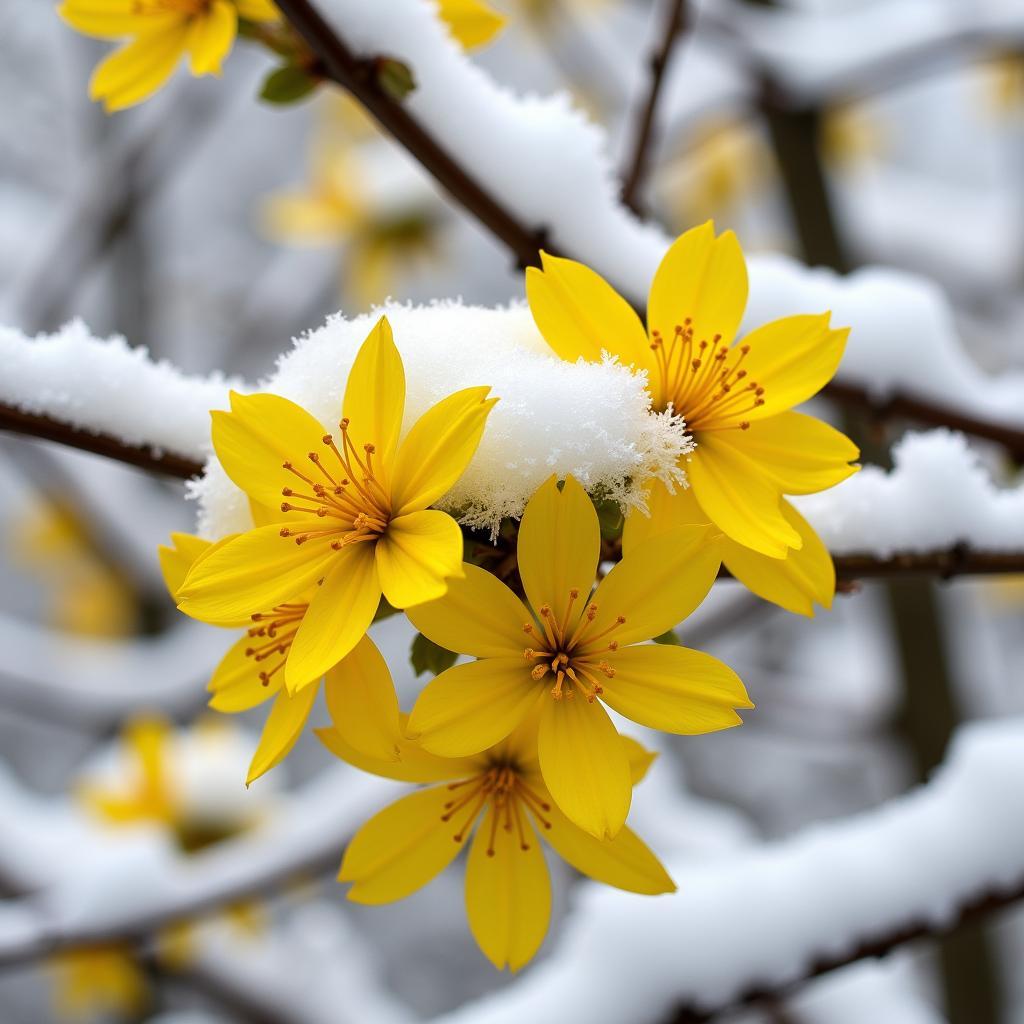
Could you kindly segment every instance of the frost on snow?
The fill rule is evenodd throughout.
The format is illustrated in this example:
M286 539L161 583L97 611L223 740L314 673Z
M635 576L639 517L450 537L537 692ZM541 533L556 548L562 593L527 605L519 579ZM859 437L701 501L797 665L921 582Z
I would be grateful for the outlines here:
M387 314L405 365L407 384L406 430L432 404L461 388L488 385L500 400L491 412L482 443L464 476L440 503L467 525L495 529L503 516L519 516L533 491L552 474L576 476L592 494L603 494L628 508L640 505L640 485L648 475L677 480L676 463L690 443L673 417L652 415L644 378L611 360L602 364L568 363L549 353L524 305L495 310L442 302L428 307L388 305L375 313L348 320L339 315L298 341L260 388L291 399L311 411L328 429L337 428L345 382L354 356L380 312ZM204 479L192 488L201 501L200 528L213 538L249 526L247 504L213 459Z

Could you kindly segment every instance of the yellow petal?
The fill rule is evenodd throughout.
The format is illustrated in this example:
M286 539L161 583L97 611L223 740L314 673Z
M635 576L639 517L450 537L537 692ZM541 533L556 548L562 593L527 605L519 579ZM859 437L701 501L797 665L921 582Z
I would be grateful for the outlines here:
M327 672L325 683L326 703L336 730L346 743L367 757L380 760L397 760L403 738L400 722L400 710L390 671L382 655L369 637L365 635L347 656Z
M632 783L635 786L644 779L650 767L658 756L656 752L649 750L636 740L627 736L620 736L621 740L626 751L627 759L629 763Z
M599 840L577 827L554 806L545 814L551 827L544 832L545 839L562 858L582 873L598 881L627 891L649 895L673 892L676 886L657 858L636 834L624 826L613 839Z
M596 640L592 648L603 649L610 639L626 645L658 636L677 625L693 612L705 598L716 578L720 564L719 548L707 527L689 526L675 528L639 544L611 570L594 593L592 601L598 610L592 626L584 637L609 631L607 637ZM616 626L617 616L625 617L625 623Z
M178 593L179 607L186 614L210 623L230 625L247 620L253 613L270 609L301 594L314 584L339 555L330 548L330 539L312 539L298 546L292 537L281 537L279 524L254 529L232 539L195 562ZM303 526L317 530L322 524L320 520L292 524L299 533Z
M309 686L291 696L283 687L279 690L267 719L249 769L246 781L247 786L281 762L293 748L299 737L317 696L319 687Z
M300 406L280 396L266 393L247 395L231 392L231 412L212 411L212 442L219 461L232 481L252 498L271 509L279 509L282 502L282 488L291 487L297 490L304 486L300 479L283 468L284 462L291 462L300 473L310 476L313 468L307 454L323 452L325 431L321 423Z
M339 237L348 233L355 225L355 211L351 205L333 196L324 196L299 192L281 192L266 198L261 207L261 225L266 234L275 241L307 245L324 244L337 245Z
M785 412L767 419L753 421L746 430L717 430L714 438L716 445L731 445L756 463L761 472L772 480L784 494L814 493L831 487L857 472L858 467L848 464L859 457L859 449L842 433L821 420L797 412Z
M849 329L831 329L829 325L830 313L816 315L799 315L777 320L756 329L743 338L743 344L751 346L743 365L749 380L764 388L763 405L755 409L716 420L713 413L700 424L706 429L724 426L739 420L756 421L785 411L817 394L834 376L844 351Z
M595 582L600 550L600 527L597 513L586 491L572 476L567 477L561 491L553 475L532 496L523 514L517 544L518 565L527 598L535 611L548 604L560 615L568 602L570 589L578 590L579 600L575 607L578 611L586 607L586 601Z
M799 550L791 551L785 559L770 558L728 540L722 546L723 560L730 573L755 594L791 612L812 617L814 601L826 608L831 607L835 589L835 571L830 553L808 522L784 499L781 503L782 513L802 538L803 544Z
M531 312L539 330L550 347L563 359L574 362L581 358L590 362L600 362L603 350L618 356L624 364L644 368L654 366L646 332L636 312L601 276L583 264L541 252L543 270L532 267L526 270L526 291Z
M234 0L240 17L253 21L262 22L268 22L279 21L281 17L279 12L271 0Z
M687 467L692 491L700 506L722 532L739 543L771 557L784 557L789 548L798 548L802 542L798 533L788 522L782 513L780 505L781 494L777 484L763 473L756 463L733 445L720 440L719 432L701 432L698 438L698 448L691 456Z
M158 555L165 584L170 595L174 597L181 586L189 570L199 556L205 553L212 546L210 542L196 536L184 533L171 533L172 547L162 545L158 547Z
M361 453L365 444L374 444L376 465L382 467L386 478L398 444L404 413L406 385L403 363L394 341L391 327L386 317L382 316L371 330L358 352L347 381L343 404L343 416L350 420L349 432L357 451Z
M142 34L104 59L95 69L89 83L90 99L104 101L104 107L109 112L124 109L144 100L157 91L173 73L185 50L188 30L188 21L182 20L165 31Z
M464 49L469 50L483 46L498 34L506 23L506 19L481 0L438 0L438 12L456 40Z
M374 816L359 830L346 849L338 877L339 882L353 882L347 899L363 904L380 904L403 898L427 884L451 863L462 847L468 830L459 833L460 821L443 822L452 793L443 785L416 792L397 801Z
M549 876L540 843L529 822L524 820L522 835L516 827L506 829L504 820L496 820L497 810L490 806L476 833L467 861L465 881L465 893L468 921L473 935L482 951L496 968L517 971L531 959L543 941L550 920L551 896Z
M196 16L192 20L187 44L190 54L190 71L195 76L221 74L221 64L230 51L237 33L238 11L229 0L214 0L205 15Z
M253 645L253 639L244 634L228 651L217 667L208 685L213 694L209 702L209 707L220 712L233 713L244 711L256 706L277 694L283 682L282 673L276 672L265 686L259 677L261 666L244 652Z
M126 730L125 741L138 763L145 789L152 794L164 791L168 741L170 736L170 726L166 721L156 718L144 718L132 722Z
M422 510L391 519L386 534L376 543L376 560L382 591L392 607L402 609L438 599L447 591L447 579L462 575L463 538L459 526L451 516L438 510Z
M544 687L531 678L529 665L521 655L517 658L490 658L454 667L443 672L426 686L417 700L409 719L408 735L419 741L425 749L440 756L455 757L473 754L491 747L507 736L537 702Z
M427 752L414 742L404 739L399 742L398 760L386 760L368 757L347 743L338 730L332 727L315 730L316 735L332 754L363 771L383 777L408 782L422 783L450 781L471 776L481 769L476 758L441 758Z
M733 709L753 707L741 680L730 668L710 655L682 647L669 645L643 645L629 647L607 654L607 660L615 673L614 677L603 681L604 691L602 698L609 706L631 720L658 730L683 735L695 735L740 725L742 721Z
M699 506L690 487L677 487L672 494L661 480L651 480L644 491L648 515L638 510L630 512L625 520L622 538L622 554L627 556L644 541L679 526L701 526L710 524L710 519Z
M721 336L721 343L728 345L736 334L746 306L748 287L746 266L742 251L734 234L730 230L715 239L713 222L708 222L685 233L670 246L656 272L649 292L647 321L650 332L658 331L664 339L672 339L676 326L690 318L695 340L712 340L716 334Z
M130 2L117 5L98 5L66 2L58 8L58 14L66 23L78 31L96 38L114 40L147 33L160 33L175 29L182 21L181 14L173 11L145 14L134 12Z
M523 626L531 620L530 613L514 593L489 572L469 563L462 563L464 577L449 579L446 594L437 600L407 609L407 616L417 629L435 643L448 650L483 658L521 657L527 644Z
M490 411L498 399L487 399L490 387L476 387L462 390L446 397L426 411L413 426L399 448L392 476L392 500L395 517L426 508L448 491L463 473L476 451Z
M592 703L580 696L570 699L555 700L545 693L538 736L538 751L544 782L559 808L577 826L599 839L613 838L623 826L630 806L632 785L629 764L624 746L606 711L598 701Z
M315 594L294 638L285 669L287 687L294 690L321 676L349 653L364 635L372 621L380 601L381 593L372 542L350 544L334 554L329 572Z

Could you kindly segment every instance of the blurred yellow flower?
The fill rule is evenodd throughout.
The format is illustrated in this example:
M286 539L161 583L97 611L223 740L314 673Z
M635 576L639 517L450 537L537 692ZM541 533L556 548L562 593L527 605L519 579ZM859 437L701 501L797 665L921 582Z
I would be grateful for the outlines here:
M633 309L598 274L581 264L543 254L543 269L527 269L526 289L534 319L549 345L563 358L597 361L607 350L638 370L646 370L654 411L670 410L682 416L697 446L683 464L690 486L671 494L660 481L650 484L648 499L650 517L635 513L627 517L623 538L624 554L671 527L712 523L722 534L722 557L729 570L755 593L792 611L812 616L814 600L828 608L834 595L835 577L831 557L813 529L782 495L812 493L831 487L855 473L859 450L844 435L822 421L790 410L813 396L832 378L841 359L849 329L831 329L828 314L790 316L761 326L734 343L747 301L747 274L743 253L732 231L716 238L711 222L686 232L669 248L654 277L648 301L648 332Z
M401 899L425 885L449 865L474 833L466 867L465 894L469 926L482 951L498 969L518 970L533 956L547 932L551 901L550 883L540 841L542 837L563 859L591 878L628 891L652 895L674 891L674 884L652 852L630 829L623 827L615 838L601 842L576 827L558 810L546 788L537 759L537 714L529 715L507 738L476 756L448 758L428 754L408 739L388 669L381 658L374 666L361 666L360 676L341 691L350 695L346 702L328 702L335 721L348 722L357 690L367 713L363 725L393 751L390 757L370 758L352 747L338 728L317 731L330 751L359 768L384 777L428 785L384 809L361 828L346 849L338 880L352 883L347 898L359 903L378 904ZM618 751L627 764L631 786L641 780L654 757L634 741L617 737Z
M177 594L180 609L201 620L222 626L261 623L261 615L274 616L274 651L288 638L284 672L287 691L293 695L313 683L355 647L374 618L383 595L393 608L405 608L443 595L449 577L461 575L462 534L454 518L429 506L447 492L462 474L476 450L495 399L487 399L488 387L468 388L450 395L427 410L412 426L399 446L405 407L405 371L386 319L381 317L358 352L347 382L340 424L340 446L305 409L272 394L231 395L232 412L213 412L213 444L222 466L260 512L258 522L270 522L216 544L194 562Z
M54 1009L59 1016L71 1020L80 1020L98 1017L138 1017L145 1009L149 999L145 977L128 948L119 946L94 946L62 952L49 958L47 964L52 973L54 986Z
M220 75L222 63L232 48L238 29L239 19L257 22L277 21L280 17L271 0L64 0L57 12L70 26L87 35L106 40L132 39L106 58L96 67L89 84L90 99L103 101L106 111L111 112L132 106L147 99L163 86L187 53L191 75Z
M458 43L466 50L477 48L488 43L499 33L506 23L506 19L482 0L437 0L438 14Z
M850 167L880 155L884 148L884 135L876 119L872 118L863 106L847 105L826 111L822 124L821 153L828 164L837 167Z
M80 635L114 638L132 634L138 623L138 610L133 589L120 574L101 560L90 542L84 525L71 508L42 502L11 528L10 552L17 563L34 574L47 589L51 599L49 619L56 628Z
M619 736L603 704L643 725L679 734L707 733L742 723L734 709L753 707L736 673L713 657L684 647L641 644L680 623L701 603L715 580L720 560L706 528L681 528L636 549L611 570L592 594L601 548L598 514L584 489L570 476L560 489L554 476L529 500L518 534L518 567L529 608L508 587L477 566L466 564L464 578L453 579L444 598L406 610L417 629L439 646L479 659L444 671L423 690L410 716L408 733L432 753L446 757L470 756L501 741L539 706L539 764L546 785L562 812L579 827L599 838L615 837L627 817L631 794L628 765Z

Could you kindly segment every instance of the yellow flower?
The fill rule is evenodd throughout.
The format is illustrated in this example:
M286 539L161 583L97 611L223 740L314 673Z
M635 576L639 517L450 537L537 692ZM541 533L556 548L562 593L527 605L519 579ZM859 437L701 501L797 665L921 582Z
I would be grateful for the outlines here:
M71 27L92 37L115 40L131 37L131 41L107 57L96 67L89 84L90 99L103 101L106 111L111 112L132 106L150 97L165 84L186 53L193 76L220 75L222 62L230 51L237 33L239 19L261 22L276 21L280 16L270 0L65 0L57 11Z
M213 412L213 446L226 473L272 521L212 546L194 562L177 594L181 610L203 621L228 626L264 621L263 614L278 622L275 650L285 656L272 671L284 670L286 688L293 694L317 680L356 646L375 616L382 594L394 608L405 608L442 596L449 578L461 575L462 534L454 518L429 506L452 488L475 453L494 399L487 399L488 387L467 388L446 397L421 415L399 445L405 406L405 373L386 318L381 317L356 356L345 390L338 440L302 407L272 394L231 395L231 412Z
M469 925L480 948L497 968L517 971L533 956L547 932L551 898L549 878L540 842L541 837L566 861L590 877L628 891L652 895L674 891L675 886L653 853L629 828L623 828L615 838L601 843L575 826L556 808L540 774L537 756L537 714L531 715L507 738L473 757L444 758L427 753L408 739L389 672L382 659L343 690L351 699L330 709L336 722L349 720L357 686L364 711L364 729L377 735L394 750L390 758L370 758L353 748L337 728L317 731L331 752L362 769L384 777L428 785L384 809L365 824L347 846L338 880L353 883L347 898L366 905L397 901L422 887L447 867L475 832L467 861L465 889ZM632 785L640 781L654 757L633 740L616 737L619 752L628 765Z
M647 373L654 411L670 409L684 418L697 446L684 465L690 486L671 495L656 481L650 487L650 517L629 515L623 537L623 552L671 527L712 522L724 535L721 548L725 564L751 591L792 611L813 615L813 601L829 607L835 590L834 569L826 547L783 495L812 493L831 487L855 473L859 450L839 430L791 409L814 395L835 375L849 330L830 328L829 314L790 316L761 326L734 343L747 301L747 274L743 253L732 231L716 238L711 222L686 232L669 248L654 277L648 301L648 332L633 309L598 274L581 264L543 254L543 270L527 270L526 289L534 319L547 342L562 358L597 361L606 350Z
M680 647L641 644L680 623L699 605L712 586L720 561L704 527L678 529L638 547L611 570L590 598L598 567L601 537L597 512L583 488L570 476L560 490L553 476L531 499L523 515L518 538L518 566L529 608L506 586L481 568L466 563L464 578L452 581L444 598L406 611L416 628L439 646L480 659L442 672L420 695L409 720L409 734L430 752L451 758L474 754L501 741L539 704L539 762L546 784L563 813L581 828L600 838L615 837L627 817L631 797L628 765L618 734L603 704L640 724L678 734L703 733L741 724L735 709L753 707L740 680L727 666L706 654Z
M119 572L102 561L90 541L85 526L72 507L63 507L54 503L42 502L23 520L13 524L10 548L13 558L39 578L47 588L51 600L50 619L56 628L77 634L100 637L123 637L133 632L137 626L138 610L132 588Z
M439 16L448 27L453 37L466 50L477 48L488 43L499 33L506 23L506 19L481 0L438 0L437 4Z
M96 946L62 952L49 958L48 964L54 975L54 1007L59 1016L73 1020L91 1018L99 1015L132 1018L138 1017L145 1010L148 1000L145 976L132 956L129 948L118 946Z
M215 670L208 685L211 709L224 713L241 713L273 699L273 703L245 778L247 786L281 762L290 753L301 734L319 692L319 686L305 686L292 693L285 687L282 671L299 624L310 603L306 599L255 614L234 624L247 627L241 637L233 644ZM162 547L158 550L166 584L172 594L177 592L193 564L214 546L211 542L187 534L172 534L173 547ZM359 677L359 668L380 660L379 652L366 635L340 663L326 672L325 687L329 704L341 699L336 693L350 681ZM373 732L366 732L359 702L345 718L348 741L365 753L387 758L391 747L381 749Z

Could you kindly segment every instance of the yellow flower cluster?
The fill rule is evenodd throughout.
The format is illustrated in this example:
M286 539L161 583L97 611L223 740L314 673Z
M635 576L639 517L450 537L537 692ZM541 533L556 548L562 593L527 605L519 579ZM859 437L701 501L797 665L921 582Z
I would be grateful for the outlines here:
M849 476L858 450L836 430L791 408L815 394L835 372L846 336L822 315L782 319L735 340L748 292L743 256L731 233L716 238L710 223L681 237L668 251L651 288L648 332L630 306L588 267L545 256L543 270L528 271L527 296L542 336L563 359L598 359L610 351L648 378L653 411L672 410L698 447L683 466L691 485L672 494L657 481L649 487L649 513L627 517L620 559L603 575L601 566L618 553L602 539L598 511L580 481L552 477L535 492L517 526L516 570L503 579L463 558L463 535L452 516L431 507L455 484L475 454L495 402L485 385L453 393L406 425L404 367L384 317L363 342L349 374L336 428L329 429L300 407L275 394L232 395L230 412L213 412L213 446L224 470L249 498L254 527L212 543L181 534L161 554L167 583L184 612L205 622L244 630L210 680L212 708L235 713L274 700L248 776L250 782L283 759L298 739L322 683L333 726L317 733L331 752L365 771L423 786L370 819L346 851L340 874L353 900L375 904L404 897L441 872L468 842L466 900L471 932L494 965L517 970L533 956L548 928L550 892L541 839L577 869L612 886L650 895L675 889L656 857L626 825L633 790L653 757L619 732L607 709L647 727L687 736L740 725L738 710L754 707L734 671L709 655L679 646L649 643L685 619L706 598L724 561L731 573L764 597L801 613L831 601L835 579L827 549L783 496L821 490ZM410 713L402 713L388 667L366 631L377 616L398 609L435 645L469 659L442 672L423 689Z

